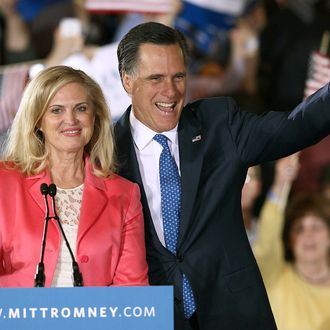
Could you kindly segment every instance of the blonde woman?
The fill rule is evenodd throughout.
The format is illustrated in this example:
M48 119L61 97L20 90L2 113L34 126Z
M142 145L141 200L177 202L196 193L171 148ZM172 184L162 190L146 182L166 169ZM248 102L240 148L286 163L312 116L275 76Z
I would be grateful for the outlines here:
M26 89L9 135L4 156L4 161L0 163L0 287L33 287L36 268L39 262L45 215L45 198L40 191L41 183L57 185L56 210L81 272L85 286L131 285L148 285L145 254L143 218L138 186L115 174L113 143L111 121L105 99L98 84L83 72L64 66L56 66L44 70L31 81ZM45 271L45 286L72 286L72 260L57 222L52 219L48 224L48 232L44 257Z

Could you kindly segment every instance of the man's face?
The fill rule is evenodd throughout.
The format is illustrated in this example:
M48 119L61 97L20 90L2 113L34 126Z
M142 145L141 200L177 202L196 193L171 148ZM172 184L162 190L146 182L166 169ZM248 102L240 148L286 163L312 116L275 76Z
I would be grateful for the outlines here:
M136 70L133 75L123 74L123 83L126 90L132 99L133 110L136 118L149 128L158 133L170 130L176 126L178 122L184 103L186 88L186 70L183 55L179 45L175 44L171 45L157 45L148 43L140 46Z

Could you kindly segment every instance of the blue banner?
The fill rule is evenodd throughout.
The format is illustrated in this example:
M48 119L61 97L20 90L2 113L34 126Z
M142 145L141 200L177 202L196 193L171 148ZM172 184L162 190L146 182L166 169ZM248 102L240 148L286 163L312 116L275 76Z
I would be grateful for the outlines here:
M193 41L194 45L201 51L206 54L209 54L218 50L219 46L228 38L228 31L230 30L236 25L237 19L243 15L256 5L256 0L184 0L182 3L182 9L178 15L175 22L175 27L177 28Z
M45 330L64 330L68 329L73 330L77 329L100 330L173 330L173 286L150 286L146 287L99 287L53 288L26 288L0 289L0 330Z

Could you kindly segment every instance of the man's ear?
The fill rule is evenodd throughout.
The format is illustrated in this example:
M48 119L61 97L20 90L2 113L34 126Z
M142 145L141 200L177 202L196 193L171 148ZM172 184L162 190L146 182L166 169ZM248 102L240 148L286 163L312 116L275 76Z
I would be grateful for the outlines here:
M122 76L122 80L123 86L125 90L128 94L129 95L133 94L132 93L133 84L133 80L132 76L126 73L123 73Z

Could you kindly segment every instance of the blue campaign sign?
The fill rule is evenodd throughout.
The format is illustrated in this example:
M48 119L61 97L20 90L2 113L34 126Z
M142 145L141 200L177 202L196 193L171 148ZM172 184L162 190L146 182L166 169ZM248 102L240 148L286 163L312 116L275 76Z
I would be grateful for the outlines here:
M123 330L173 330L173 286L148 286L146 287L86 287L64 288L0 288L0 330L8 330L45 330L68 330L96 330L100 329Z

